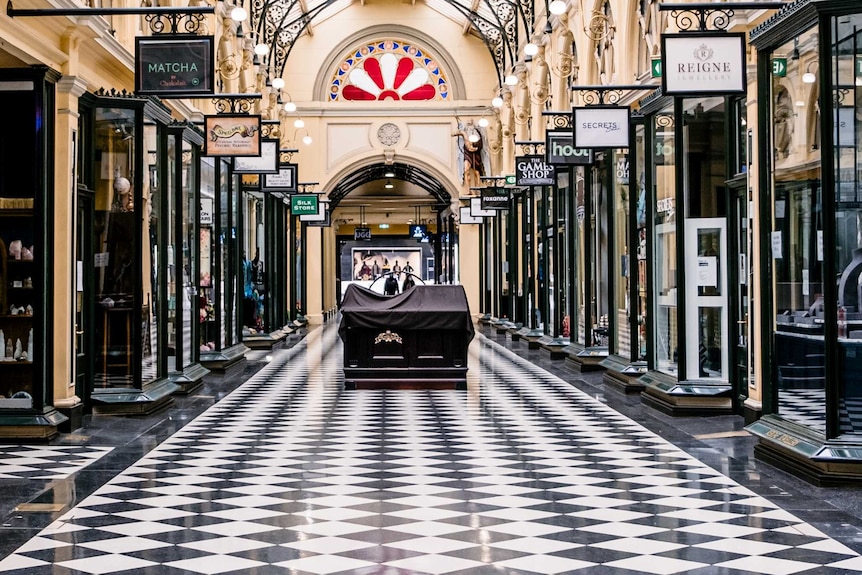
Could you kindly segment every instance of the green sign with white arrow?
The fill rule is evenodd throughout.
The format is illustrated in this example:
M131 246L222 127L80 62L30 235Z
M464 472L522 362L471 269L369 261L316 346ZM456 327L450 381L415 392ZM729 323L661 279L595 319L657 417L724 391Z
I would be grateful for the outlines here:
M787 73L787 58L773 58L772 63L772 75L776 77L785 77Z
M651 78L658 78L662 77L662 58L651 58L651 64L650 68L651 72Z

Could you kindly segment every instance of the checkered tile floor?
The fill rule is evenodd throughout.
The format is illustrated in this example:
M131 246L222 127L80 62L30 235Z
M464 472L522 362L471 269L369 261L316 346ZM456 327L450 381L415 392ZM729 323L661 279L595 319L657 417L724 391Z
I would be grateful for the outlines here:
M91 464L110 452L114 448L108 447L68 446L0 446L0 479L63 479Z
M564 382L479 335L471 346L469 391L342 391L341 347L333 328L313 330L304 344L276 355L272 364L0 562L0 571L22 575L132 572L136 574L435 575L636 574L817 574L862 573L862 556Z

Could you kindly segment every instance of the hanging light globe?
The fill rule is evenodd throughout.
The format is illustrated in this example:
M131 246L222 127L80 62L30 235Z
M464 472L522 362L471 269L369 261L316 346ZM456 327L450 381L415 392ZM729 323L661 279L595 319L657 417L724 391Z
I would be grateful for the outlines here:
M549 10L551 14L556 15L560 15L566 12L567 8L566 3L562 0L553 0L549 6Z
M483 117L478 121L478 125L483 128L487 128L488 127L490 122L487 118Z
M236 6L231 10L230 15L231 19L237 22L241 22L245 21L248 17L248 13L244 8L240 6Z
M285 85L285 81L281 78L276 77L272 81L272 87L277 90L281 90Z
M534 56L538 53L539 49L538 45L532 42L530 42L524 46L524 51L525 55L530 56Z
M491 103L493 107L498 108L502 107L504 102L503 103L503 99L499 96L497 96L492 99Z
M262 56L266 55L269 51L269 47L268 45L263 43L259 43L254 46L254 53L260 56Z
M300 118L297 118L294 122L294 127L298 129L299 128L303 128L305 125L304 121Z
M312 142L313 141L311 136L309 135L305 135L302 139L302 140L305 145L310 145Z
M289 113L294 113L297 109L297 108L296 104L291 101L289 101L284 104L284 110Z
M506 85L513 86L514 86L518 84L518 78L514 74L510 74L506 76L504 81Z

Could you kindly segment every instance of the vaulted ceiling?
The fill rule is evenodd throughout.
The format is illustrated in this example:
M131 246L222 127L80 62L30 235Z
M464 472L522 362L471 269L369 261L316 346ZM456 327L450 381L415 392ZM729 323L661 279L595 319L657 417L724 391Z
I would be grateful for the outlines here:
M535 14L534 0L419 0L442 15L460 24L466 34L473 34L482 39L491 54L501 83L505 72L517 61L519 43L529 38L532 31ZM296 42L303 34L312 32L315 23L334 16L357 0L251 0L249 24L256 43L269 44L275 76L282 76L287 61Z

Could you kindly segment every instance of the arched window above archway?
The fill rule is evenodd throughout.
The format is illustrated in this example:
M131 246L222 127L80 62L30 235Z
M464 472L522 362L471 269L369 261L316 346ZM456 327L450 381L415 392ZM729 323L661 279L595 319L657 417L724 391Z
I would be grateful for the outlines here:
M450 87L445 72L440 68L439 60L426 49L413 42L392 38L366 42L350 51L338 64L331 77L329 91L329 101L383 101L390 100L425 101L450 99Z

